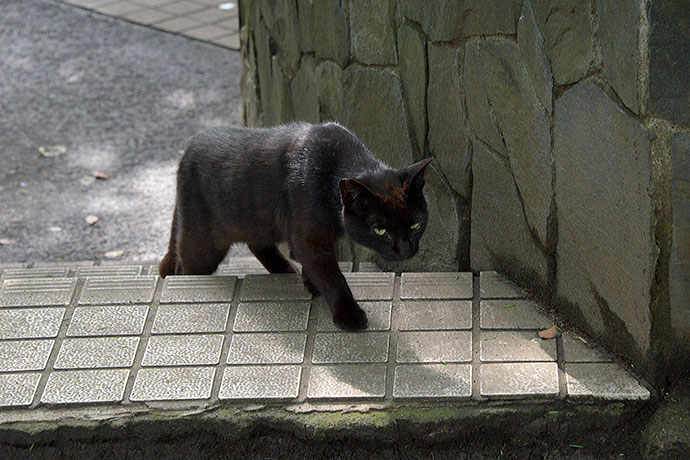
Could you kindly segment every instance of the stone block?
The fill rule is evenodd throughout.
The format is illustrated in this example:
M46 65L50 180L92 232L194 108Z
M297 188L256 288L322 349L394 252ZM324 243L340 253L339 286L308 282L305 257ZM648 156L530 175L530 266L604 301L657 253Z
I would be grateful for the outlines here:
M320 119L319 111L318 92L318 86L316 78L316 66L314 58L310 56L304 56L301 61L301 64L297 73L291 82L291 88L292 104L294 111L295 119L312 123L318 123Z
M672 139L672 180L673 222L673 238L670 261L670 288L671 322L675 339L676 355L685 356L686 362L690 356L690 343L687 339L690 335L690 135L675 132Z
M322 0L313 2L313 18L312 41L317 59L332 59L341 67L345 67L349 60L350 54L349 31L347 13L346 7L347 3L339 0Z
M236 334L232 336L227 362L229 364L299 364L303 362L307 335L299 333L253 333L251 334Z
M393 298L393 294L395 275L394 273L345 273L345 278L351 290L353 295L356 300L388 300Z
M300 33L298 22L297 10L295 0L260 0L260 10L277 47L279 60L281 67L287 71L290 75L294 75L297 69L301 54L300 45Z
M142 333L145 321L150 307L141 305L122 305L120 306L99 306L79 307L75 308L67 330L67 336L97 336L120 335L138 335Z
M472 358L472 333L468 331L443 331L439 332L401 332L398 337L396 363L447 363L470 362Z
M448 273L403 273L401 276L401 299L471 299L473 295L473 291L472 284L473 280L472 273L462 273L450 272Z
M359 62L367 64L388 65L397 65L396 45L394 29L395 21L395 3L389 0L373 2L362 0L351 0L349 5L351 47L351 55Z
M230 308L230 304L180 304L178 305L160 305L158 309L153 323L151 333L156 334L224 332L226 328Z
M245 301L268 300L280 301L297 300L307 300L311 298L311 294L306 289L300 276L298 275L287 274L285 275L273 275L269 276L253 275L246 276L242 284L240 292L240 300Z
M207 399L211 398L211 391L216 369L212 367L172 367L168 368L142 368L137 374L130 397L130 401L165 400L184 400Z
M314 46L312 36L314 24L313 23L313 16L314 0L297 0L297 10L298 24L300 35L300 43L302 52L307 53L314 52Z
M256 399L285 400L297 398L299 391L299 386L301 375L301 366L242 366L238 367L225 367L218 396L219 400L247 400Z
M43 404L57 404L98 403L117 402L123 399L126 384L129 374L129 369L100 369L96 370L85 370L55 371L50 374L47 383L40 400Z
M38 373L17 373L15 374L0 374L0 407L6 407L29 406L32 402L38 387L41 375Z
M61 266L49 266L51 267L31 268L7 268L3 270L0 279L0 281L23 279L36 279L63 278L68 276L69 272L69 267Z
M390 330L391 324L392 301L359 301L359 306L364 310L367 315L368 322L367 331L383 331ZM327 331L330 332L342 331L337 328L333 322L332 315L328 306L323 300L319 299L316 305L315 315L317 320L317 330L321 332Z
M12 279L4 281L0 288L0 306L5 307L40 306L68 306L75 291L77 279L73 278L59 278L45 279L37 278L35 279Z
M157 276L141 276L139 277L93 277L87 278L78 303L82 305L105 304L149 304L152 302L154 293L158 278Z
M114 368L127 367L132 367L140 339L136 337L100 337L98 338L67 338L61 344L55 364L53 365L54 369Z
M393 391L393 398L440 398L469 399L471 395L472 381L472 372L471 365L463 364L422 364L418 365L400 365L395 368Z
M229 302L233 299L236 281L236 277L226 276L201 276L186 275L182 276L169 276L165 278L162 292L160 300L161 303L190 303L213 302Z
M398 329L402 331L429 330L460 329L472 329L472 306L471 301L467 300L421 301L410 300L401 302L400 306L397 311L397 319Z
M480 303L480 327L483 329L531 329L540 330L553 326L554 322L552 317L548 314L540 309L536 304L528 300L514 300L482 300Z
M124 265L115 264L111 265L103 265L97 266L77 267L77 276L84 277L96 277L119 276L139 276L143 274L142 271L143 267L140 265Z
M386 367L382 365L371 364L367 365L350 365L314 366L310 370L307 394L307 399L370 399L375 398L382 399L385 395Z
M45 369L51 351L54 345L54 340L19 340L15 341L0 342L0 372L15 371L26 371L41 370Z
M65 308L28 308L24 309L12 309L0 310L0 339L16 339L47 338L56 337L63 319L65 312Z
M562 337L564 357L564 362L610 362L612 358L601 349L597 347L593 343L589 343L580 337L570 333L565 333Z
M268 272L256 258L252 257L231 257L227 265L223 264L218 267L216 274L224 276L235 276L242 279L245 275L252 274L268 274Z
M552 112L552 99L553 77L551 71L551 67L546 54L544 39L535 18L530 0L525 0L523 4L521 14L518 23L518 45L525 64L529 78L533 85L538 98L542 106L550 113Z
M214 365L219 363L224 337L223 335L179 335L157 336L150 337L142 360L142 366L175 366L198 365Z
M480 393L482 397L510 399L528 397L555 397L559 394L558 373L557 363L503 363L481 364L480 369Z
M306 331L309 317L310 306L310 302L241 302L238 307L233 327L233 331L238 332L261 332L284 331Z
M519 331L483 331L480 336L480 358L482 362L495 362L508 361L513 362L530 361L534 362L543 361L556 361L557 357L556 344L556 340L542 340L535 332Z
M648 130L622 110L592 81L584 81L567 90L555 103L554 138L554 152L556 167L556 202L558 222L557 265L557 295L577 308L583 323L591 334L632 355L645 356L650 347L651 320L650 313L651 292L658 252L653 231L655 220L654 206L649 192L652 188L649 136Z
M564 372L566 380L568 398L596 398L608 400L647 400L651 397L649 390L642 386L617 363L571 363L564 365Z
M359 262L357 272L381 272L381 270L375 263L371 262Z
M387 333L377 332L356 333L352 332L344 333L319 333L315 337L312 362L319 364L342 363L382 363L388 361L389 337Z
M316 76L318 91L319 108L322 121L332 121L341 119L343 112L343 101L342 70L336 63L329 61L319 62L316 68Z
M525 294L521 288L495 271L482 271L480 274L480 297L483 299L489 299L504 298L508 299L515 298L524 298Z
M425 101L426 97L427 67L426 40L411 24L406 22L398 28L397 35L399 62L398 66L403 92L403 98L406 102L407 112L412 125L418 151L423 151L426 137L427 122Z

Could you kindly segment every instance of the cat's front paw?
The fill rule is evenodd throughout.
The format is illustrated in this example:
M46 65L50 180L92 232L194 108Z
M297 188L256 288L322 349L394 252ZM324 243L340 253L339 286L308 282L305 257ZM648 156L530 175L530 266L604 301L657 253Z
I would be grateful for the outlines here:
M366 314L361 308L357 307L354 309L350 309L338 312L333 315L333 320L336 326L341 329L350 330L362 330L367 328L368 322Z

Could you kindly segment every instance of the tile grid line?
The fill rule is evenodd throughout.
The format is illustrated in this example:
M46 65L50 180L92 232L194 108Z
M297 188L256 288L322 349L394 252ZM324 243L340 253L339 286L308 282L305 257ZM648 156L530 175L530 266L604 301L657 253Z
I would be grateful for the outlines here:
M556 342L557 354L557 366L558 382L559 392L558 399L564 400L567 396L567 386L565 372L564 368L565 362L565 356L564 352L563 339L561 335L555 338Z
M479 276L472 276L472 317L471 322L472 340L471 383L471 399L477 401L486 400L481 395L480 379L481 375L480 346L481 337L480 320L480 280Z
M385 389L384 396L384 400L392 400L393 398L398 339L398 321L400 305L402 301L400 297L401 291L401 276L395 276L394 281L394 285L393 298L391 302L390 327L388 333L389 337L388 344L388 361L386 365Z
M218 364L215 366L216 370L212 384L210 401L213 402L219 401L219 394L224 372L227 365L226 363L230 347L234 333L233 328L239 304L239 296L241 280L235 276L235 286L233 292L233 296L228 313L226 325L225 329L223 333L224 338Z
M307 394L311 373L314 345L318 322L319 318L314 316L319 310L317 303L322 302L326 303L323 297L311 297L307 326L307 338L301 367L298 391L297 402L302 403L306 401ZM330 309L326 306L325 310L330 314Z

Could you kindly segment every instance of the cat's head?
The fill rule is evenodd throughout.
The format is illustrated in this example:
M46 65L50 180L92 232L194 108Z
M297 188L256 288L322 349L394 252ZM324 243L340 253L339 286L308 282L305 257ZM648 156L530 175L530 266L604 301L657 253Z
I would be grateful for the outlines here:
M428 215L426 201L423 194L424 178L424 170L433 158L428 158L397 171L389 169L372 172L360 177L340 179L339 184L343 206L343 219L345 230L353 240L378 252L384 260L395 261L406 259L415 255L418 249L419 241L425 229Z

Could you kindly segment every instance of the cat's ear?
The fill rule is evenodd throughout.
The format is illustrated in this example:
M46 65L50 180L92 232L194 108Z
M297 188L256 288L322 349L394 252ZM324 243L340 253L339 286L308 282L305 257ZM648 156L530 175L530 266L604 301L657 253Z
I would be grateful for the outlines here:
M339 186L341 194L341 198L345 209L350 212L357 214L363 214L369 209L375 197L375 193L362 182L357 179L349 178L339 180Z
M404 168L400 172L404 190L406 190L408 196L421 192L425 183L424 178L424 172L429 163L434 159L431 157L420 161Z

